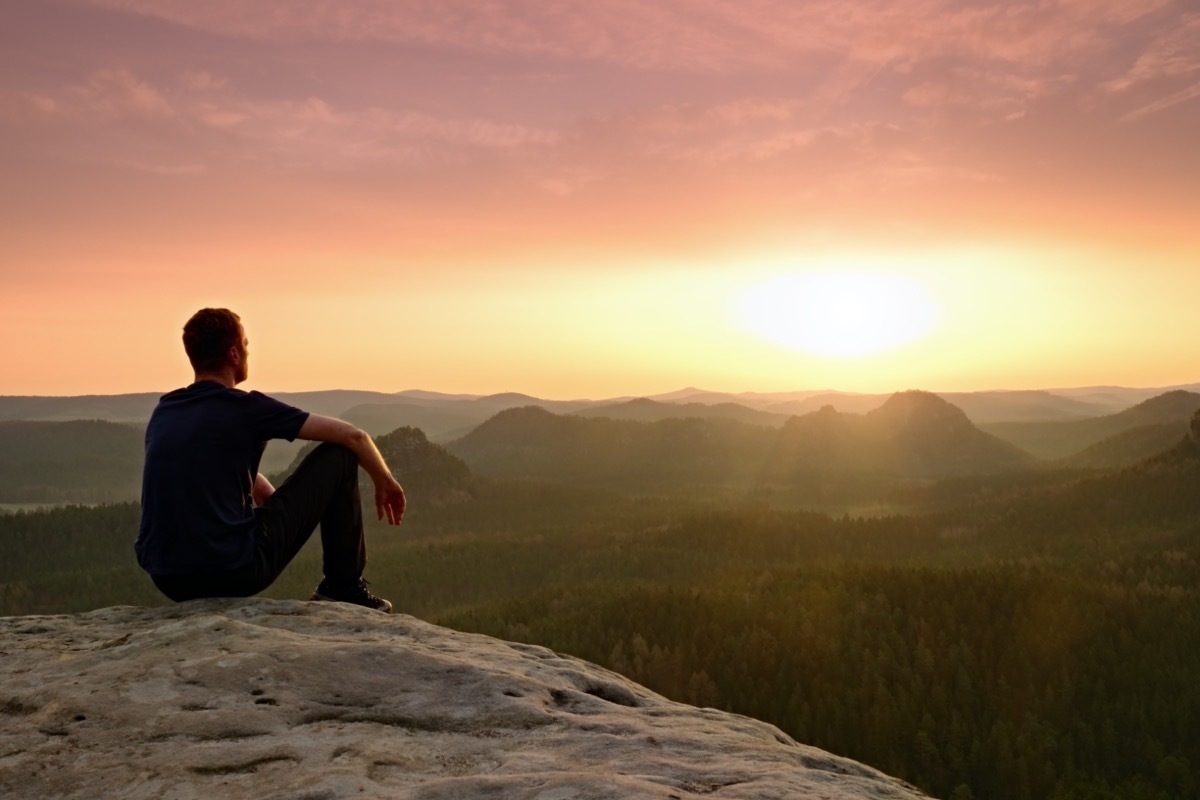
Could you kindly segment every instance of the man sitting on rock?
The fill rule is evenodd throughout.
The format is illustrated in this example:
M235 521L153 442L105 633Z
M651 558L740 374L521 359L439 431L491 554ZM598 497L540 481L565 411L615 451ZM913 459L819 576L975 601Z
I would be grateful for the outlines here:
M320 523L324 576L311 599L343 601L390 613L393 604L370 593L362 576L366 558L357 468L361 465L374 482L376 515L398 526L405 510L406 498L368 433L340 420L308 413L259 393L234 388L248 377L248 341L238 315L226 309L202 309L183 328L183 345L196 375L192 384L162 396L148 423L142 494L142 516L135 547L138 561L165 595L176 601L207 597L248 596L262 591L275 580ZM277 490L258 471L260 458L269 439L322 441Z

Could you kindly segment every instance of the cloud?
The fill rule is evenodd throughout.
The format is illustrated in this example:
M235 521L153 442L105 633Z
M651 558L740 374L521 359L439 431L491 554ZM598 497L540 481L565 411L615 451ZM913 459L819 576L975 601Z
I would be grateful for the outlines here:
M295 100L271 96L253 97L242 93L230 78L202 71L184 70L175 80L159 84L122 67L108 67L93 71L82 83L60 89L56 96L17 91L0 94L0 117L13 122L57 124L90 140L106 142L104 148L87 147L89 153L106 153L110 163L167 174L193 174L212 161L279 160L288 166L348 169L374 162L396 166L463 161L465 151L509 152L555 144L559 133L550 129L468 116L438 116L413 110L378 107L351 108L314 95ZM137 154L147 143L182 167L150 166Z
M1120 77L1106 82L1104 88L1114 93L1123 92L1137 85L1166 78L1186 76L1200 71L1200 13L1183 16L1179 26L1169 29L1153 41L1138 57L1130 69Z
M372 41L454 47L479 52L548 57L570 61L601 60L632 68L695 71L788 68L798 57L830 54L876 62L918 60L952 53L1021 62L1045 63L1089 44L1104 28L1126 24L1171 4L1173 0L1097 3L1086 0L963 2L956 0L856 0L810 0L801 4L790 0L586 0L549 4L520 0L498 0L484 4L466 0L261 0L252 4L236 0L93 0L98 4L165 19L176 24L228 36L270 41Z
M17 92L0 92L0 118L14 124L33 124L49 122L62 112L60 105L54 98L35 93L19 91Z
M164 19L175 24L217 34L263 41L369 41L456 48L481 53L525 55L567 60L601 60L636 68L672 68L706 70L724 65L758 62L761 49L741 47L728 35L740 16L733 4L713 1L644 3L639 0L611 0L547 4L518 0L501 0L484 4L459 0L443 0L433 3L420 0L263 0L253 3L225 0L196 3L185 0L93 0L95 4Z
M201 164L179 164L171 165L150 163L134 161L118 161L117 165L123 167L165 177L188 176L200 174L207 171L207 167Z
M1171 107L1200 97L1200 82L1166 97L1139 108L1123 116L1121 121L1130 122L1140 118L1166 109Z
M471 63L480 82L502 77L527 87L515 74L536 73L569 82L585 70L599 69L639 94L634 75L674 75L692 79L767 80L790 84L790 102L806 104L814 128L846 109L882 121L903 122L898 113L922 114L954 109L999 122L1023 117L1035 101L1067 90L1082 98L1092 88L1109 95L1159 76L1190 73L1200 60L1197 14L1188 13L1190 0L979 0L841 0L573 0L547 4L532 0L437 0L206 0L89 0L96 5L159 18L181 28L254 43L257 49L320 42L339 48L366 42L392 53L437 53ZM254 117L242 111L212 111L208 114L209 125L233 129ZM185 78L192 91L216 92L225 87L211 73L196 69ZM530 135L494 130L479 122L474 139L497 142ZM464 140L463 126L430 126L451 139ZM615 102L597 90L598 113L613 113ZM681 115L674 122L684 126L710 124ZM570 84L581 98L592 87ZM881 107L881 93L897 102ZM663 98L653 98L648 105L664 106Z
M29 60L31 79L0 99L4 117L72 127L74 139L54 144L109 163L183 165L153 168L187 175L198 167L262 165L284 171L348 172L396 194L438 184L492 199L515 185L560 198L640 184L648 188L798 186L862 191L873 185L958 185L1020 174L1023 164L1083 132L1077 126L1137 118L1193 99L1199 47L1197 15L1184 13L1185 0L822 0L566 0L562 2L437 0L76 0L114 11L98 15L122 47L48 42L73 58L51 74ZM144 28L133 15L153 17L156 42L138 46ZM75 69L74 88L51 85ZM395 173L418 179L386 182Z
M77 93L91 110L110 116L133 116L157 120L170 119L176 117L176 111L160 91L149 84L136 78L126 68L96 70L86 85L78 88Z
M182 84L192 90L200 92L223 90L228 85L228 79L224 77L217 77L204 70L186 70L181 79Z
M696 104L667 104L645 111L629 114L626 119L642 133L665 137L675 137L743 129L760 124L784 123L795 118L799 104L785 101L771 101L755 98L744 98L733 102L707 106Z
M943 71L923 82L913 86L902 94L902 101L915 108L935 110L964 109L978 112L981 116L1011 120L1023 116L1030 102L1060 92L1073 84L1076 79L1071 75L1049 76L1024 76L992 71L976 67L960 66Z

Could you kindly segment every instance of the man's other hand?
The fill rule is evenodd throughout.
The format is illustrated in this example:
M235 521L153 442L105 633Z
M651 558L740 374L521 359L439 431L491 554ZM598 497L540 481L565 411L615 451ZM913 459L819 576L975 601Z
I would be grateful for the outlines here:
M377 519L382 520L386 514L387 520L390 525L397 525L401 523L406 506L406 499L403 488L395 479L390 478L375 484L375 502L377 513Z

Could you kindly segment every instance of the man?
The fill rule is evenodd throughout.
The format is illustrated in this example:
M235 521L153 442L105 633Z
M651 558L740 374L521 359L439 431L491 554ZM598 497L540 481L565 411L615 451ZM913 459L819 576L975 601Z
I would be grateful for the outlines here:
M177 602L201 597L248 596L262 591L275 580L320 523L324 576L311 599L348 602L390 613L393 604L370 593L362 576L366 559L357 469L361 465L373 481L377 516L398 526L406 509L406 497L368 434L341 420L307 413L257 392L244 392L234 387L248 378L248 341L238 315L226 309L205 308L195 314L183 328L183 344L195 374L193 384L162 396L151 417L146 432L141 524L134 548L139 562L164 594ZM260 458L269 439L322 441L277 491L258 470Z

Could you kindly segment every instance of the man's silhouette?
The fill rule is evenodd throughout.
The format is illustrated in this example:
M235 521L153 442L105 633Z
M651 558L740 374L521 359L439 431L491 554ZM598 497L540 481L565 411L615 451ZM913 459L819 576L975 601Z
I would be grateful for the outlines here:
M202 309L184 326L183 343L195 374L193 384L162 396L148 423L142 493L142 518L135 546L138 561L163 593L177 602L201 597L248 596L262 591L274 581L320 524L324 575L311 599L343 601L391 612L391 603L370 593L362 576L366 560L357 467L362 466L374 483L376 515L398 526L405 510L406 498L368 433L340 420L308 413L257 392L235 389L248 375L248 341L238 316L227 309ZM260 458L269 439L322 441L277 490L258 471Z

